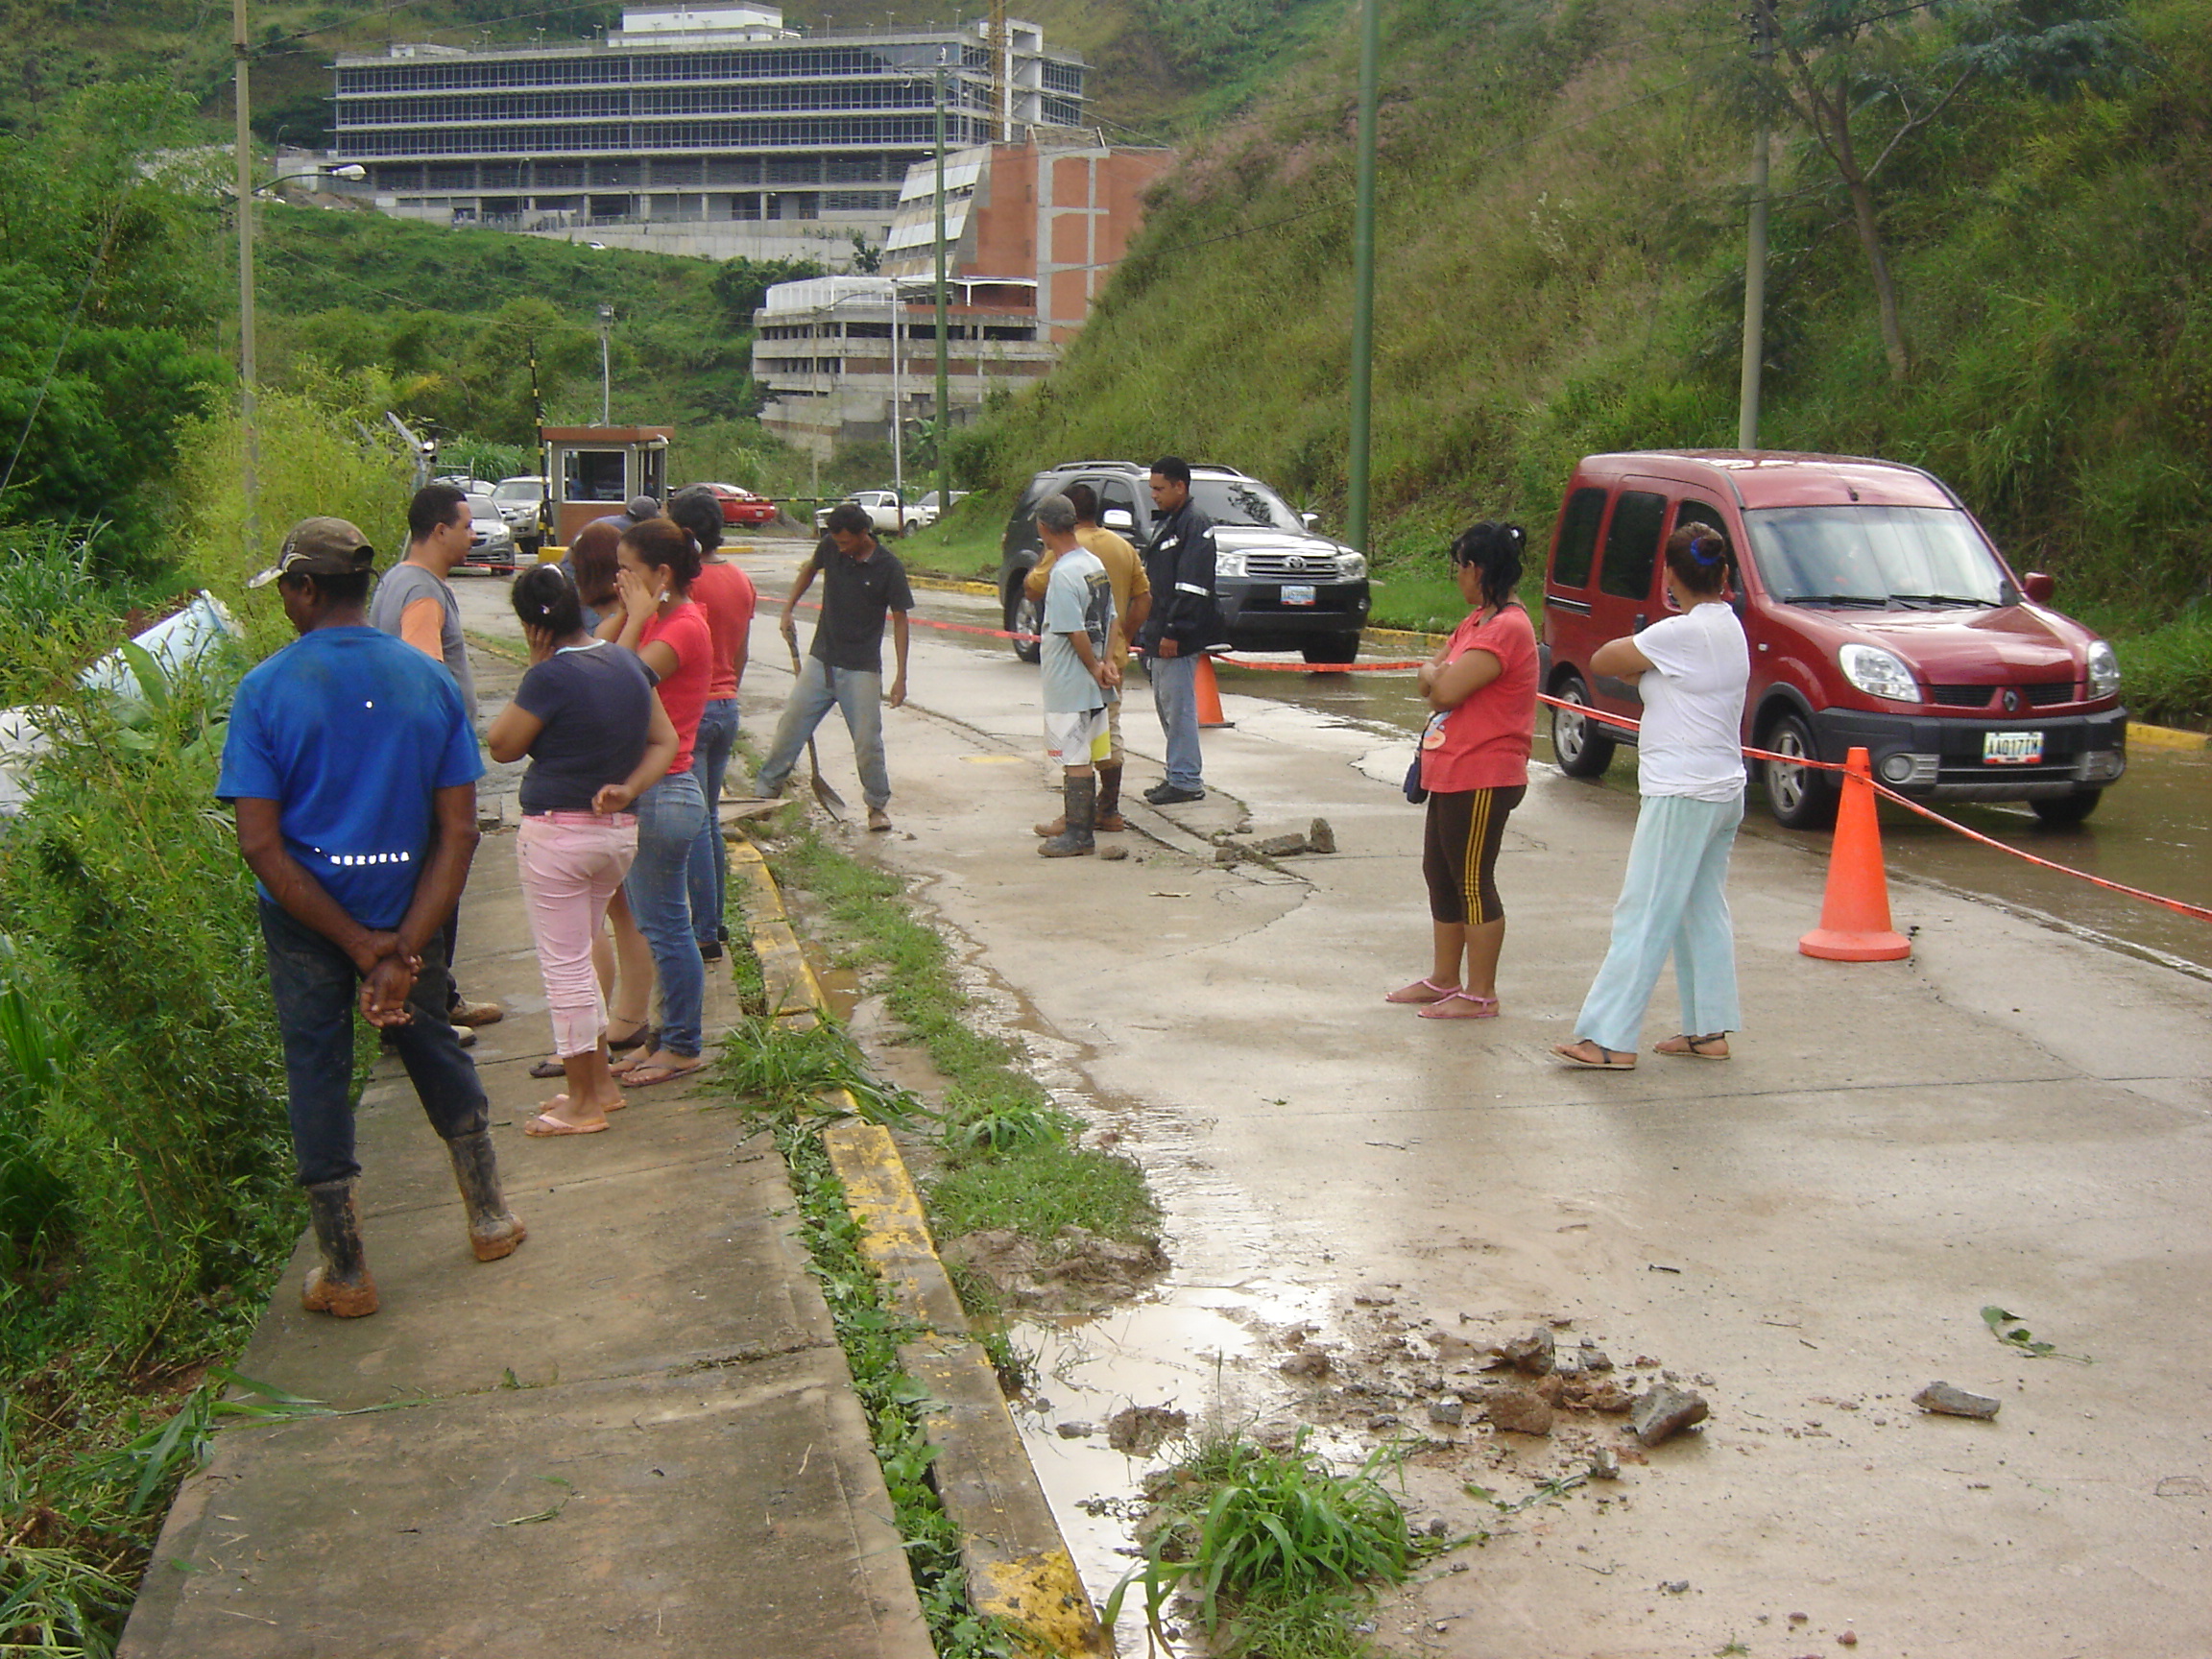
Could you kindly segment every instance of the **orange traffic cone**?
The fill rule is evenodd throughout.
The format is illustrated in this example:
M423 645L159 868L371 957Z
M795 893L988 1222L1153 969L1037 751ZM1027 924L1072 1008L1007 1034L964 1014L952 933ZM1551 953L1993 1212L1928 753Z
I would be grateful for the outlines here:
M1801 938L1800 952L1816 958L1839 961L1885 961L1910 956L1911 943L1892 927L1867 750L1855 747L1848 752L1819 927Z
M1224 728L1234 725L1224 715L1219 696L1214 664L1210 655L1200 654L1194 679L1194 693L1199 726L1203 729Z

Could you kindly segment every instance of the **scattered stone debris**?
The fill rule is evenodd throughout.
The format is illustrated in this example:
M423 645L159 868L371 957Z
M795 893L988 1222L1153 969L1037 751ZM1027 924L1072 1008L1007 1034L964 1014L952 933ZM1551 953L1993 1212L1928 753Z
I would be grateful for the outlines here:
M1680 1596L1687 1593L1691 1589L1690 1580L1678 1580L1661 1581L1658 1588L1668 1594Z
M1292 832L1262 839L1257 845L1259 854L1269 857L1292 856L1309 852L1309 841L1303 833Z
M1429 1537L1442 1540L1450 1535L1450 1524L1444 1519L1438 1516L1429 1523L1426 1530Z
M1602 1480L1617 1480L1620 1476L1620 1459L1616 1451L1609 1447L1600 1447L1593 1454L1588 1472L1592 1479Z
M1327 1352L1317 1348L1301 1348L1280 1363L1278 1370L1282 1375L1296 1379L1318 1380L1325 1378L1330 1374L1331 1366Z
M1681 1431L1707 1419L1710 1411L1706 1401L1697 1394L1663 1382L1654 1386L1633 1405L1631 1416L1631 1427L1639 1442L1646 1448L1655 1447Z
M941 1252L949 1263L965 1266L993 1282L1006 1306L1021 1309L1080 1310L1129 1298L1148 1285L1170 1264L1155 1239L1125 1244L1070 1225L1045 1244L1008 1229L985 1229L949 1241Z
M1115 1450L1128 1455L1148 1457L1155 1454L1165 1442L1184 1432L1188 1426L1188 1414L1179 1409L1157 1406L1128 1407L1107 1420L1108 1444Z
M1334 854L1337 850L1337 843L1332 827L1327 819L1316 816L1310 822L1307 834L1308 849L1312 853L1319 854Z
M1858 1644L1858 1638L1855 1632L1847 1629L1838 1635L1837 1640L1839 1645L1848 1647L1855 1647Z
M1503 1343L1496 1351L1500 1358L1516 1369L1531 1375L1541 1376L1553 1371L1556 1351L1554 1334L1548 1325L1535 1326L1527 1336Z
M1130 856L1128 847L1118 843L1101 843L1097 846L1096 854L1102 861L1115 861L1126 859Z
M1457 1395L1446 1394L1430 1403L1428 1409L1429 1420L1433 1424L1449 1427L1458 1427L1463 1423L1464 1415L1463 1404Z
M1088 1421L1078 1420L1070 1420L1057 1424L1055 1431L1062 1439L1074 1439L1088 1437L1095 1432L1095 1425Z
M2001 1402L1995 1398L1973 1393L1943 1381L1935 1381L1912 1396L1912 1402L1927 1412L1985 1420L1994 1418L2001 1408Z
M1392 1287L1377 1285L1363 1285L1355 1291L1353 1298L1356 1306L1389 1307L1394 1305L1396 1298Z
M1595 1373L1608 1372L1614 1369L1614 1363L1604 1351L1585 1337L1581 1342L1578 1352L1580 1369Z
M1370 1432L1380 1433L1400 1427L1402 1419L1395 1413L1383 1412L1369 1417L1366 1426Z
M1500 1431L1535 1436L1549 1435L1552 1430L1555 1416L1551 1405L1531 1389L1509 1385L1487 1388L1482 1396L1482 1407L1489 1422Z

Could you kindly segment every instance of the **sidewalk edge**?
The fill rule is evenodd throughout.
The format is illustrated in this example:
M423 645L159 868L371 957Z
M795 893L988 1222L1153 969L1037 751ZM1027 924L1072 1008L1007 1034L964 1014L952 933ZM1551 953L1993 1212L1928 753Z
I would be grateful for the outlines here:
M859 1247L875 1267L900 1313L923 1326L927 1335L900 1348L902 1365L932 1395L924 1411L926 1432L938 1453L934 1468L941 1502L960 1530L972 1603L1021 1627L1038 1651L1064 1659L1098 1659L1112 1651L1009 1411L990 1358L969 1337L964 1310L933 1243L918 1190L888 1130L854 1117L825 1131L823 1139L859 1234ZM779 889L758 849L748 836L729 843L730 861L755 900L746 909L778 1020L812 1020L827 1010L828 1002L792 927Z

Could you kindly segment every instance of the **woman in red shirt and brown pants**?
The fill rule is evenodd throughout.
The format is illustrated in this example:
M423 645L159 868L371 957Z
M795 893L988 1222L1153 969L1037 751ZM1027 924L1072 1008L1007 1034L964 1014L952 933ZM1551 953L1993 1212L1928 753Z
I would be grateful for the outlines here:
M1483 521L1463 532L1450 550L1454 572L1471 613L1438 652L1418 670L1419 689L1432 711L1420 743L1420 776L1428 796L1423 867L1431 902L1433 962L1431 975L1387 994L1388 1002L1420 1004L1421 1018L1478 1019L1497 1017L1496 973L1504 932L1504 914L1493 875L1507 817L1525 797L1535 715L1538 670L1536 642L1529 619L1514 596L1527 537L1520 526Z

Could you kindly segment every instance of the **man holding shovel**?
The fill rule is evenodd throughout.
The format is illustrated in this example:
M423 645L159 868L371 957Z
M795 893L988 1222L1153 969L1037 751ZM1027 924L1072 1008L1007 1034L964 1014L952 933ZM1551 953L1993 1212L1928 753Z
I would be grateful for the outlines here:
M814 731L833 705L841 709L853 739L870 830L889 830L890 786L882 744L881 707L900 708L905 700L909 612L914 604L903 567L876 539L867 510L854 503L842 503L827 516L827 534L801 573L782 609L779 627L792 651L797 680L757 779L757 792L764 797L780 794L803 746L811 754ZM805 662L797 659L795 611L819 573L824 585L820 615ZM881 644L887 613L891 620L896 668L887 697L882 686ZM828 806L835 798L821 779L816 761L815 791Z

